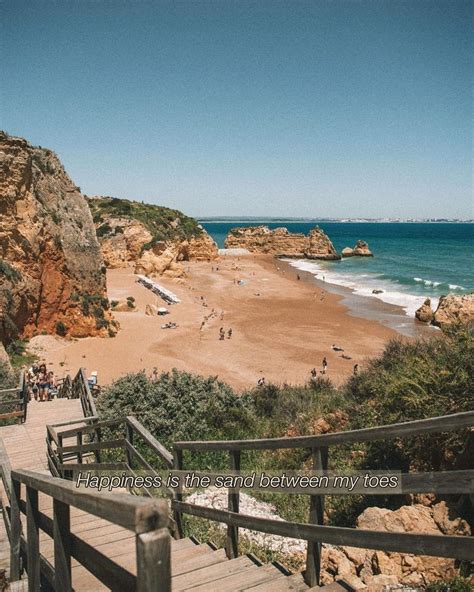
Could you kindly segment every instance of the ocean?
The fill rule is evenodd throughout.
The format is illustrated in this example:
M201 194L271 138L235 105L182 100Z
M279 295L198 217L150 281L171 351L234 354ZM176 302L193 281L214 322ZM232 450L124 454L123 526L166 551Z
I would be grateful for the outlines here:
M317 224L326 232L339 252L346 246L353 247L358 239L365 240L374 254L373 258L349 258L333 262L306 260L292 260L291 265L311 273L327 283L351 289L355 294L369 298L377 298L387 303L402 307L406 314L412 317L425 298L430 297L435 307L440 296L449 293L462 295L474 291L474 267L473 263L474 225L469 223L388 223L307 221L241 220L201 221L201 223L222 249L229 229L241 226L254 226L265 224L271 228L286 227L289 231L306 233ZM381 294L374 295L372 290L384 290Z

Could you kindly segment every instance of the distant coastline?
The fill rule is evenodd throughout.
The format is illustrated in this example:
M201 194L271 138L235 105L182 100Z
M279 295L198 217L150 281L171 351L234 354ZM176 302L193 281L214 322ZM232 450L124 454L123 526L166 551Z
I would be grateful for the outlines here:
M434 224L439 223L466 224L470 224L474 223L474 219L424 218L342 218L326 218L320 217L316 218L310 217L248 217L242 216L238 217L230 216L211 216L207 217L203 216L197 216L196 219L203 224L207 222L216 223L220 222L225 223L231 222L256 223L297 222L307 222L322 223L326 222L337 223L397 223L408 224L419 223Z

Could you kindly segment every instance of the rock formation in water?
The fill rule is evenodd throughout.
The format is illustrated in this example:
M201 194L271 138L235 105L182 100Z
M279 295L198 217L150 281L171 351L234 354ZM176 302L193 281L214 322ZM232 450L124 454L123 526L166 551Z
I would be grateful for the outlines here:
M422 322L429 323L433 320L434 314L433 310L431 306L431 299L427 298L424 302L421 307L416 310L415 315L416 319Z
M179 277L185 274L181 261L212 261L218 257L218 249L216 244L203 228L192 218L186 216L179 211L154 205L110 197L94 197L88 199L92 213L106 266L110 268L118 268L132 266L136 272L147 275L156 274Z
M367 257L372 257L373 255L369 248L368 243L362 240L358 240L354 248L346 247L342 250L342 257L350 257L354 256Z
M431 322L434 325L439 327L444 330L457 325L466 325L474 322L474 292L466 295L456 295L450 294L446 296L441 296L438 305Z
M58 158L52 151L31 145L25 140L0 132L0 340L7 342L21 335L30 336L43 331L73 336L105 335L114 332L106 295L105 268L91 215L85 198L69 177Z
M336 260L340 258L328 236L318 227L313 228L307 236L301 233L291 233L285 228L277 228L271 231L266 225L256 227L244 227L232 229L229 233L225 242L225 248L244 248L253 253L270 254L276 257L306 258L329 260Z

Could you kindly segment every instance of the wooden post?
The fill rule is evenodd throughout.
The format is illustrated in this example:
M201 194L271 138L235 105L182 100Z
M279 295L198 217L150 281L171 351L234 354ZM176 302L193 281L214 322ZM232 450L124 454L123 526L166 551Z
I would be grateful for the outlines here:
M174 519L176 527L174 533L174 537L178 539L182 538L184 534L183 528L182 517L182 513L178 511L174 511ZM183 470L183 451L179 449L173 451L173 466L174 470L181 471ZM174 499L177 501L183 501L182 487L181 482L177 490L174 494Z
M10 560L10 581L16 581L20 579L20 560L21 538L20 500L21 490L21 486L20 482L12 479L11 486L11 510L10 519L11 523Z
M63 455L62 451L63 443L63 437L59 432L57 435L59 444L58 448L62 449L57 451L58 455L58 461L59 465L63 465ZM61 469L59 471L61 477L65 479L65 470Z
M54 546L55 589L67 592L72 591L71 578L71 563L70 540L70 507L66 504L56 499L53 499L53 524Z
M137 592L171 592L171 554L170 535L167 528L163 528L158 530L136 535L137 584L136 588Z
M82 446L83 442L83 436L82 432L78 432L76 437L77 439L77 444L78 446ZM77 461L78 463L82 463L82 452L78 450L77 453Z
M96 432L96 437L97 443L100 443L102 438L101 435L101 428L97 428L95 434ZM99 449L95 451L96 462L99 463L101 462L101 454Z
M39 592L40 588L40 565L39 542L38 509L38 491L28 486L26 488L26 504L27 526L27 562L28 588L29 592Z
M237 558L238 554L238 542L239 536L238 527L230 524L227 527L226 550L226 554L229 559ZM239 499L240 493L238 489L236 491L229 488L228 495L228 510L231 512L239 513ZM240 472L240 450L234 450L230 452L230 462L229 467L231 472L236 473Z
M132 447L133 445L133 439L134 439L133 435L134 433L132 427L127 423L126 422L125 429L125 436L126 442L127 440ZM126 453L127 463L129 467L129 469L132 469L133 456L128 448L125 449Z
M304 578L309 587L319 586L320 580L321 558L321 543L314 541L308 541L307 548L306 570ZM324 495L311 495L310 498L309 524L323 525L324 521ZM328 448L312 448L312 462L314 471L326 471L328 464Z

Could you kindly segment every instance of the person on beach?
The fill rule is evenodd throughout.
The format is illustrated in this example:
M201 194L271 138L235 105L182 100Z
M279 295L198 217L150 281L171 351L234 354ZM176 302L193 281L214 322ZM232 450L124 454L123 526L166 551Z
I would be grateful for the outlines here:
M222 326L219 331L219 340L224 340L225 338L225 332Z
M297 280L300 280L301 279L299 274L297 274Z
M327 369L328 365L327 358L325 357L323 358L322 367L322 374L326 374Z
M311 380L314 381L317 379L317 372L316 368L313 368L311 371Z
M49 391L49 374L47 370L46 364L41 364L39 368L38 377L38 394L40 403L47 400Z
M355 364L353 368L353 375L356 376L358 374L359 368L358 364Z
M228 339L231 339L233 331L232 332L232 328L231 327L228 331Z
M262 377L258 380L257 384L260 388L261 387L265 386L265 379L266 378Z

